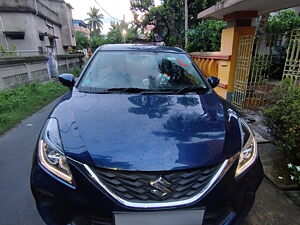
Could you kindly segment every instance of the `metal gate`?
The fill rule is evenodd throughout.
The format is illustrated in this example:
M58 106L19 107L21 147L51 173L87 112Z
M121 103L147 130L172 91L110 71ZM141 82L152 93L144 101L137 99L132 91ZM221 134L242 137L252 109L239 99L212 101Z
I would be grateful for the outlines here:
M283 79L288 78L292 79L295 83L295 84L299 84L300 82L300 29L296 29L292 32L291 36L287 53L283 75Z
M252 109L256 108L264 103L267 92L269 72L271 64L272 58L272 52L277 43L280 43L282 39L278 37L274 36L258 36L246 35L240 37L237 60L237 64L235 72L234 88L232 100L232 104L241 109L245 108Z
M246 36L241 36L239 42L237 60L236 68L234 76L234 90L231 102L235 106L240 109L244 107L244 103L246 98L246 94L250 70L251 61L252 57L252 51L254 39L254 35L244 35Z

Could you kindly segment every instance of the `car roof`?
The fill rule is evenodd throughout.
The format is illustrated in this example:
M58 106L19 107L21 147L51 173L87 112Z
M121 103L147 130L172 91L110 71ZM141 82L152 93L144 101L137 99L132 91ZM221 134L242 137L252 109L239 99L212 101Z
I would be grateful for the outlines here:
M181 49L176 47L162 46L151 45L139 44L109 44L101 46L98 49L98 51L140 51L144 52L145 51L156 52L160 52L179 53L186 53Z

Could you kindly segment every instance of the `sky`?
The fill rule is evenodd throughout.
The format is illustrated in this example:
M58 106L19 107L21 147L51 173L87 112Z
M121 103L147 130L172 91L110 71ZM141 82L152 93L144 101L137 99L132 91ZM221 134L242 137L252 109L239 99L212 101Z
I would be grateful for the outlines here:
M96 2L96 1L110 14L114 17L121 20L123 19L123 15L125 15L125 21L129 22L133 19L132 12L131 14L130 8L130 4L129 0L75 0L65 0L65 2L70 3L74 9L73 10L73 19L77 19L82 20L88 18L87 13L88 12L90 11L90 7L93 7L100 8L100 12L104 15L104 21L103 19L104 24L102 33L107 33L109 29L111 20L112 21L116 21L105 13L99 6ZM155 1L159 2L159 0Z

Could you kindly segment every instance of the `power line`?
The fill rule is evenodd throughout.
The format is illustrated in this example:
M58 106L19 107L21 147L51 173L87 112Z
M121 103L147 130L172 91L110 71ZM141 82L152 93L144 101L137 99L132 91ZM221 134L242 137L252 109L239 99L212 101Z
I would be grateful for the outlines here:
M99 7L108 15L115 20L121 21L123 21L119 19L114 17L110 14L101 6L97 0L94 0Z

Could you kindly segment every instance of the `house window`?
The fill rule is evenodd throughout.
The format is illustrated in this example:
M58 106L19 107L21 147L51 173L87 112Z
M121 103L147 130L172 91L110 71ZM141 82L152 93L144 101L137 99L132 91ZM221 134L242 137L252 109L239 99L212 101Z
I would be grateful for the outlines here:
M11 39L15 39L18 40L18 39L20 40L25 38L25 32L17 32L13 31L11 32L7 31L3 33L7 36L5 37L7 37Z
M53 37L49 37L49 39L50 47L53 48L55 47L55 38Z
M43 34L39 34L39 37L40 41L44 41L44 35Z

